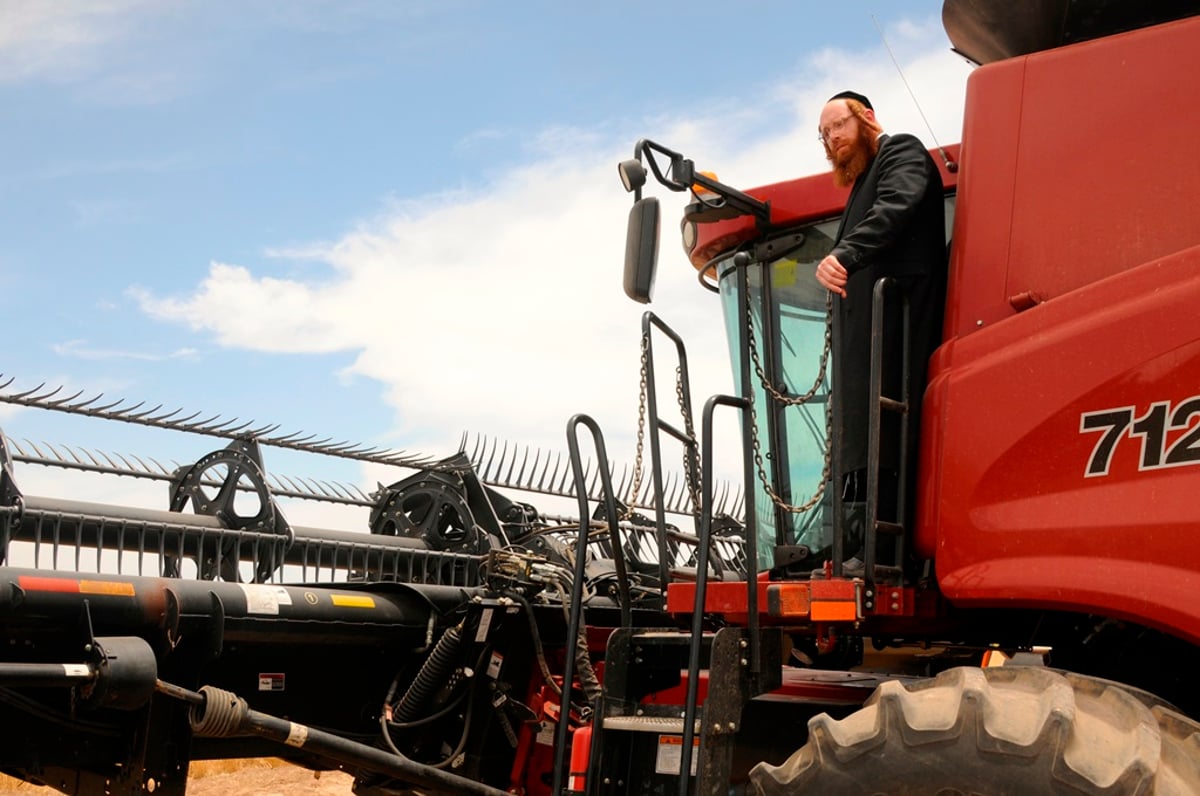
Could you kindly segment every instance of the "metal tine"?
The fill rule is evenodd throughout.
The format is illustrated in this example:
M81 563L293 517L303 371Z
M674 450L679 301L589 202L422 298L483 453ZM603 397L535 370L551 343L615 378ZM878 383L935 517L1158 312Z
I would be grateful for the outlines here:
M614 490L614 497L623 500L623 502L628 502L625 493L626 482L629 475L629 467L627 463L622 469L621 477L618 485Z
M499 445L499 441L494 438L491 438L491 448L488 456L488 460L483 469L486 474L483 480L492 480L494 476L493 464Z
M182 409L177 409L167 414L153 419L157 422L164 422L168 420L186 430L206 432L209 426L221 418L219 413L198 421L192 421L203 413L198 411L180 419L172 417L182 411ZM234 421L222 421L222 423L213 427L218 429L225 423Z
M52 402L46 402L53 406L65 406L69 404L85 392L84 390L80 390L72 395L57 400Z
M118 453L113 454L120 460L122 464L126 469L133 470L134 466L126 456Z
M667 482L664 486L664 503L669 510L678 510L678 503L677 499L682 491L680 487L680 479L676 478L674 473L667 475Z
M569 482L572 486L567 494L574 495L574 488L575 480L573 477L573 467L563 467L563 473L562 480L556 491L560 493L566 492L566 486ZM587 475L590 470L590 460L584 463L584 472L580 479L586 483Z
M256 437L262 437L267 434L275 432L280 427L279 424L273 424L269 423L252 430L248 433Z
M218 433L230 435L238 434L253 424L254 420L247 420L240 425L231 427L230 424L236 422L236 418L218 426L206 428L206 432L211 433Z
M513 485L513 474L518 456L518 448L514 443L513 453L509 461L508 473L504 480L505 485ZM528 450L527 445L525 449L527 454Z
M144 472L149 473L153 472L152 468L140 457L134 454L130 454L131 458L137 463Z
M389 453L389 452L376 446L368 446L362 443L353 443L338 451L339 454L359 457L366 456L372 456Z
M26 437L24 440L25 445L32 451L35 456L44 458L44 454L38 449L36 443ZM14 452L27 456L30 455L16 443L15 439L13 440L14 446Z
M79 390L76 394L62 398L57 401L50 401L50 406L64 406L70 409L77 408L73 406L67 406L74 400L85 392L83 390Z
M558 471L562 458L562 453L560 450L555 458L554 469L550 477L549 485L545 483L545 476L550 473L549 462L549 457L547 460L546 466L543 472L543 478L539 480L538 489L541 490L544 484L548 490L557 477Z
M347 495L340 491L337 487L335 482L320 480L319 482L323 489L323 494L329 497L347 497Z
M165 414L148 418L148 422L156 423L162 423L169 422L178 424L187 420L200 414L200 412L195 413L182 420L174 417L184 411L181 407L173 410Z
M499 460L497 464L497 470L495 478L499 479L499 474L504 468L504 464L508 459L508 449L509 443L507 439L503 441Z
M0 384L0 389L6 388L10 385L15 381L15 377L11 377L6 381ZM0 374L0 378L3 378L2 374Z
M272 439L271 442L274 444L280 445L304 441L296 439L306 432L299 430L286 435ZM311 439L315 435L311 435L307 438Z
M44 381L32 389L25 392L20 392L10 397L13 399L18 400L33 396L41 391L46 385ZM60 386L44 397L51 397L62 389ZM43 396L39 396L34 400L40 400Z
M487 451L487 438L481 434L476 436L474 449L469 459L476 468L481 468L483 465L483 458Z
M103 452L98 451L94 452L86 448L82 448L84 452L90 460L93 465L98 466L103 466L103 464L96 456L97 453L103 458L107 459L108 457L104 456ZM112 463L110 459L108 463L111 467Z
M119 465L114 461L112 456L110 456L102 450L97 450L95 453L100 454L101 459L107 462L109 467L116 469ZM97 465L100 465L100 462L96 461Z
M161 474L166 475L170 475L176 469L178 469L178 463L175 468L168 469L161 463L152 457L147 457L158 469Z
M716 514L723 513L729 497L729 484L726 482L721 485L720 496L713 501L713 513Z
M479 461L479 453L481 445L481 436L477 434L475 437L475 444L472 452L467 459L477 466ZM466 449L466 444L468 436L468 432L464 431L462 443L460 445L460 450L465 453Z
M64 445L63 444L63 448L72 459L77 463L83 465L88 464L82 459L79 456L70 446Z
M131 410L142 406L144 402L139 402L126 413L125 418L132 420L140 420L144 418L148 418L163 408L161 403L148 410L135 414ZM150 418L149 422L157 422L154 418ZM170 413L175 415L175 412Z
M103 397L104 393L100 392L91 398L73 405L71 408L75 410L84 410L91 404L99 400Z
M535 450L535 456L533 464L529 469L530 474L528 482L523 481L525 469L523 465L519 487L527 489L532 487L533 480L538 468L541 458L542 452L540 447Z
M323 495L328 498L336 500L343 500L350 497L348 493L343 490L337 482L324 480L319 480L320 485L321 483Z
M94 407L87 411L87 414L94 415L107 412L125 402L125 398L118 398L118 399L109 404L97 407ZM98 396L98 398L104 394L102 393Z
M352 443L347 440L343 440L343 441L325 446L326 451L335 451L340 453L354 446L354 443Z
M285 484L285 488L289 488L293 491L301 491L300 488L292 478L285 475L279 474L281 475L275 476L279 481Z
M598 462L595 471L591 473L591 480L587 487L587 493L590 498L595 499L601 499L599 494L600 488L601 469ZM589 460L587 468L585 471L585 481L587 481L586 473L590 472L591 466L591 461Z
M123 407L114 411L114 415L123 420L128 420L133 412L145 404L145 401L140 401L128 407Z

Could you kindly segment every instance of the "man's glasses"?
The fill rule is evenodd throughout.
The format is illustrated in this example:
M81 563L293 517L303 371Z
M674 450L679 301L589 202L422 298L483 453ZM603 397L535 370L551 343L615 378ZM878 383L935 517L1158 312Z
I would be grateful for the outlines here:
M832 122L818 133L818 140L824 144L828 144L828 140L832 134L839 132L843 129L848 121L856 117L853 113Z

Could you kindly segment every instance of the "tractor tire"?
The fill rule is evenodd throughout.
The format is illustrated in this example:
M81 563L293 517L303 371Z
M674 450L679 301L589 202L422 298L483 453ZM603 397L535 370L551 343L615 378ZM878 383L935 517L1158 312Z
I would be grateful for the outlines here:
M759 794L873 795L984 796L1051 794L1168 795L1200 794L1200 725L1162 705L1148 705L1145 699L1111 682L1042 668L1009 666L985 669L966 667L951 669L930 680L906 683L890 680L879 687L860 710L839 721L822 714L808 721L809 741L780 766L758 763L749 775Z

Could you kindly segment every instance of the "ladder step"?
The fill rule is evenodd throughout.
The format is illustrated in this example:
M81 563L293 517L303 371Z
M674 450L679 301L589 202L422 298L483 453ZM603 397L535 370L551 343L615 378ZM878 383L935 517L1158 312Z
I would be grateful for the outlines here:
M881 520L877 520L875 524L877 532L898 536L904 535L904 526L900 524Z
M690 644L693 637L690 632L667 630L648 630L634 632L631 639L637 642L650 641L660 643L667 643ZM712 639L713 633L704 633L702 638Z
M908 403L897 401L880 395L880 407L885 410L903 414L908 413Z
M684 731L684 719L658 716L608 716L603 718L603 729L612 730L657 733L682 735ZM698 735L701 731L700 719L696 719L694 732Z

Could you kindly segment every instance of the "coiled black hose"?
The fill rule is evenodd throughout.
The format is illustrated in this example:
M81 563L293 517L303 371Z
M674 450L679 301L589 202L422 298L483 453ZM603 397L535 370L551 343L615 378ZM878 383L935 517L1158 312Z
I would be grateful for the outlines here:
M439 640L397 706L394 717L395 721L403 723L413 721L419 717L434 694L444 685L456 662L461 644L461 626L454 626L447 630Z

